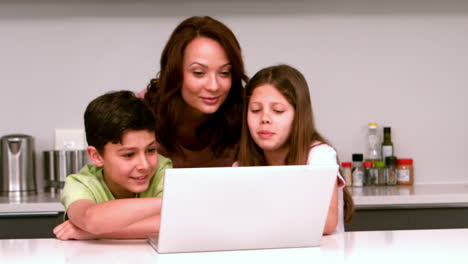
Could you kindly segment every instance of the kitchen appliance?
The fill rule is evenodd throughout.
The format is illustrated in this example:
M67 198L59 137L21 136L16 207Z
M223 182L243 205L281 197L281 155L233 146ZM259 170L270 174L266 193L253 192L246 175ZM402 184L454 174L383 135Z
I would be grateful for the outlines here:
M36 192L35 168L34 159L35 155L34 150L34 140L32 136L21 134L10 134L2 137L0 141L1 151L1 161L2 167L0 175L0 192L2 195L13 196L21 196Z
M43 151L43 156L42 154L43 159L44 179L44 183L45 191L52 192L56 192L58 189L57 182L56 184L55 177L54 156L54 151Z
M87 159L86 150L49 150L47 151L43 151L45 190L49 192L59 192L63 189L67 176L71 174L78 173L81 168L87 164L91 162Z

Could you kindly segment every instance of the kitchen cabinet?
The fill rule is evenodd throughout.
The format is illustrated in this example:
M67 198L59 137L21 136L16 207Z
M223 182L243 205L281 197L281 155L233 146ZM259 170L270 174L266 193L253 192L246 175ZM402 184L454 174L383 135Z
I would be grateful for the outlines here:
M427 229L468 228L468 185L464 184L432 184L428 185L400 186L378 186L356 187L350 188L356 208L353 220L344 226L346 231L396 230Z
M368 209L356 209L352 222L345 224L345 231L351 231L402 230L421 229L440 229L463 228L468 228L468 207L442 207L438 208L390 208Z
M19 238L51 238L55 237L52 231L54 227L63 221L64 208L60 203L60 195L58 194L44 192L31 195L18 197L0 196L0 239Z
M56 238L52 231L54 227L63 221L63 212L43 212L41 213L18 213L0 214L0 239L46 238Z

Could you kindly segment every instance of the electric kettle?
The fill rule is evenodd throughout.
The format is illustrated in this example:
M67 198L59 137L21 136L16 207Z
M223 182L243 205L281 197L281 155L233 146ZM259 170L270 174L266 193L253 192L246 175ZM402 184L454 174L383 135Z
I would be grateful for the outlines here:
M2 167L0 171L0 193L3 195L25 195L36 192L35 168L34 163L34 141L32 136L21 134L14 134L3 136L0 141L1 153L1 163Z

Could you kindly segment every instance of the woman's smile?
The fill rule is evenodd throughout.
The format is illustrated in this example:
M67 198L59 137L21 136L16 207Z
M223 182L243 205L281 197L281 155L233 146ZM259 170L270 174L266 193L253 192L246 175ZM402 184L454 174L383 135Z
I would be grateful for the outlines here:
M220 96L216 96L218 97L200 97L202 101L206 104L210 105L214 105L218 103Z

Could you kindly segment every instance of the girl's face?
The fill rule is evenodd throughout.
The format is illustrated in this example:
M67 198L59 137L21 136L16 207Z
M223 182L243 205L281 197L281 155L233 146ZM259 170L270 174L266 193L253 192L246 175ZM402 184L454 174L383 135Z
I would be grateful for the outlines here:
M281 93L271 84L264 84L255 88L251 96L248 104L247 121L251 136L258 146L265 151L275 151L287 148L286 144L289 138L295 114L295 109Z
M196 113L203 114L211 114L216 112L226 99L232 84L231 73L231 65L222 46L217 41L204 37L197 37L188 44L185 50L183 61L183 81L181 94L183 99Z

